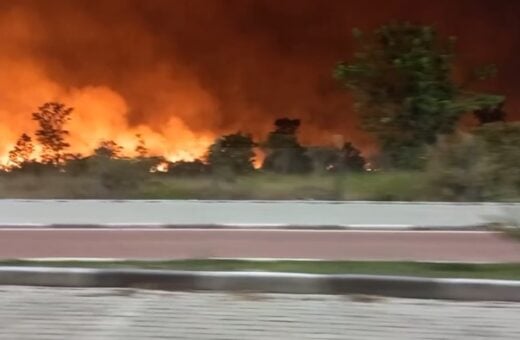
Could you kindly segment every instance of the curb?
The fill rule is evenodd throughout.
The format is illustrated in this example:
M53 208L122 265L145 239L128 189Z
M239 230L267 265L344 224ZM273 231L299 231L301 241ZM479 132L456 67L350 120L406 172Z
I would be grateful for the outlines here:
M473 301L509 301L520 302L520 281L467 279L446 279L394 276L356 275L327 275L292 273L258 272L171 271L165 270L65 268L45 267L16 267L2 266L0 270L0 285L20 285L62 287L110 287L152 289L176 291L220 291L307 294L356 294L419 299L439 299Z

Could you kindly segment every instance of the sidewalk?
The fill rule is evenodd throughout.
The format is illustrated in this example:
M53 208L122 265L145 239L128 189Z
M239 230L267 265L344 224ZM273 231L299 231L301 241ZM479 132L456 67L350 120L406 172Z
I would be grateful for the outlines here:
M238 340L261 339L269 340L304 339L386 339L390 340L423 339L520 339L520 303L484 302L460 302L383 298L372 299L343 296L312 295L203 293L167 292L125 289L71 288L47 288L0 286L0 339L10 340L121 339L234 339Z

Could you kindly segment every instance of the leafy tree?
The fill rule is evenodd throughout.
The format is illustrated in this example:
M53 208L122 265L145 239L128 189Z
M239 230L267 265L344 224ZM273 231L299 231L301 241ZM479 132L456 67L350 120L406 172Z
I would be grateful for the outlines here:
M229 171L236 174L243 174L248 173L254 170L253 161L255 155L253 149L256 145L251 136L247 134L237 133L226 135L219 138L209 147L206 158L209 166L211 167L212 171Z
M70 115L74 108L68 108L63 104L55 102L49 102L40 107L37 112L33 113L33 119L40 125L36 133L36 139L43 146L42 159L43 164L51 164L55 166L64 164L67 159L68 155L65 151L70 145L66 140L66 138L70 133L64 128L65 123L70 119Z
M282 173L304 173L310 171L312 168L311 160L306 153L306 149L298 143L297 135L297 131L300 125L300 120L296 119L281 118L275 121L275 130L270 133L263 147L266 151L266 155L262 167L265 170Z
M105 140L100 142L99 146L94 150L94 154L99 157L114 158L120 158L122 155L123 147L118 144L114 141L110 140Z
M16 167L21 167L28 162L32 161L32 157L34 152L34 144L32 143L32 139L28 134L23 133L19 138L16 143L13 149L9 153L9 159L10 163Z
M452 77L455 38L442 39L431 26L419 26L406 23L382 26L371 34L366 36L359 30L354 30L354 36L359 44L359 49L351 62L338 64L333 75L352 91L357 109L360 114L363 128L376 136L379 141L382 151L386 155L391 166L404 167L418 167L426 146L435 142L438 135L452 132L462 114L486 107L494 107L503 101L503 97L472 92L455 84ZM491 72L485 70L479 74L480 79Z

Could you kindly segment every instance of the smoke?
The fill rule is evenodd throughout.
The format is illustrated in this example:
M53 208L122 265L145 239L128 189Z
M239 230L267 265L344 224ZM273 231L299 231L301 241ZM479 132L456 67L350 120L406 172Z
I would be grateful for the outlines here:
M11 0L0 3L0 137L0 154L6 154L21 133L35 131L31 113L46 101L59 101L75 108L68 128L71 134L72 151L87 154L103 139L112 139L132 151L137 143L136 134L141 134L152 152L174 159L199 157L217 134L240 130L261 138L270 129L275 118L285 116L302 119L302 138L307 143L333 143L339 134L365 148L370 148L370 138L359 131L349 98L331 79L331 70L336 62L349 57L353 51L351 28L370 29L392 20L407 20L435 25L445 34L459 36L460 62L467 66L494 61L501 71L497 79L485 84L486 89L506 94L509 98L507 110L512 114L518 111L520 90L514 85L520 70L520 60L516 56L520 31L515 15L520 9L520 3L508 1L466 0L455 1L379 0L352 1L276 0L109 0Z

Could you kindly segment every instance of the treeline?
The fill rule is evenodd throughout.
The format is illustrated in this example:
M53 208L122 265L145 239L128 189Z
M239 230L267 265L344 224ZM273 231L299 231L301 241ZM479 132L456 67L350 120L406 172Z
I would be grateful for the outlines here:
M346 143L339 148L331 147L305 147L299 141L297 136L301 121L294 119L282 118L274 121L274 130L270 132L265 141L260 142L254 141L251 135L239 132L221 136L209 147L204 157L193 161L170 162L161 156L152 156L146 146L146 142L141 135L136 135L138 142L132 157L125 156L124 148L112 140L104 140L93 150L91 155L85 156L68 152L70 145L68 141L69 132L65 127L74 109L61 103L51 102L43 105L32 116L38 125L34 139L26 133L22 134L9 154L10 173L26 173L41 174L51 172L60 172L75 175L94 173L100 173L105 176L122 177L132 172L134 176L126 176L135 179L135 173L165 173L179 175L197 175L206 174L229 175L241 175L259 171L287 174L300 174L312 172L328 172L363 171L366 163L359 150L350 143ZM255 158L258 151L264 155L264 160L259 167L255 169Z

